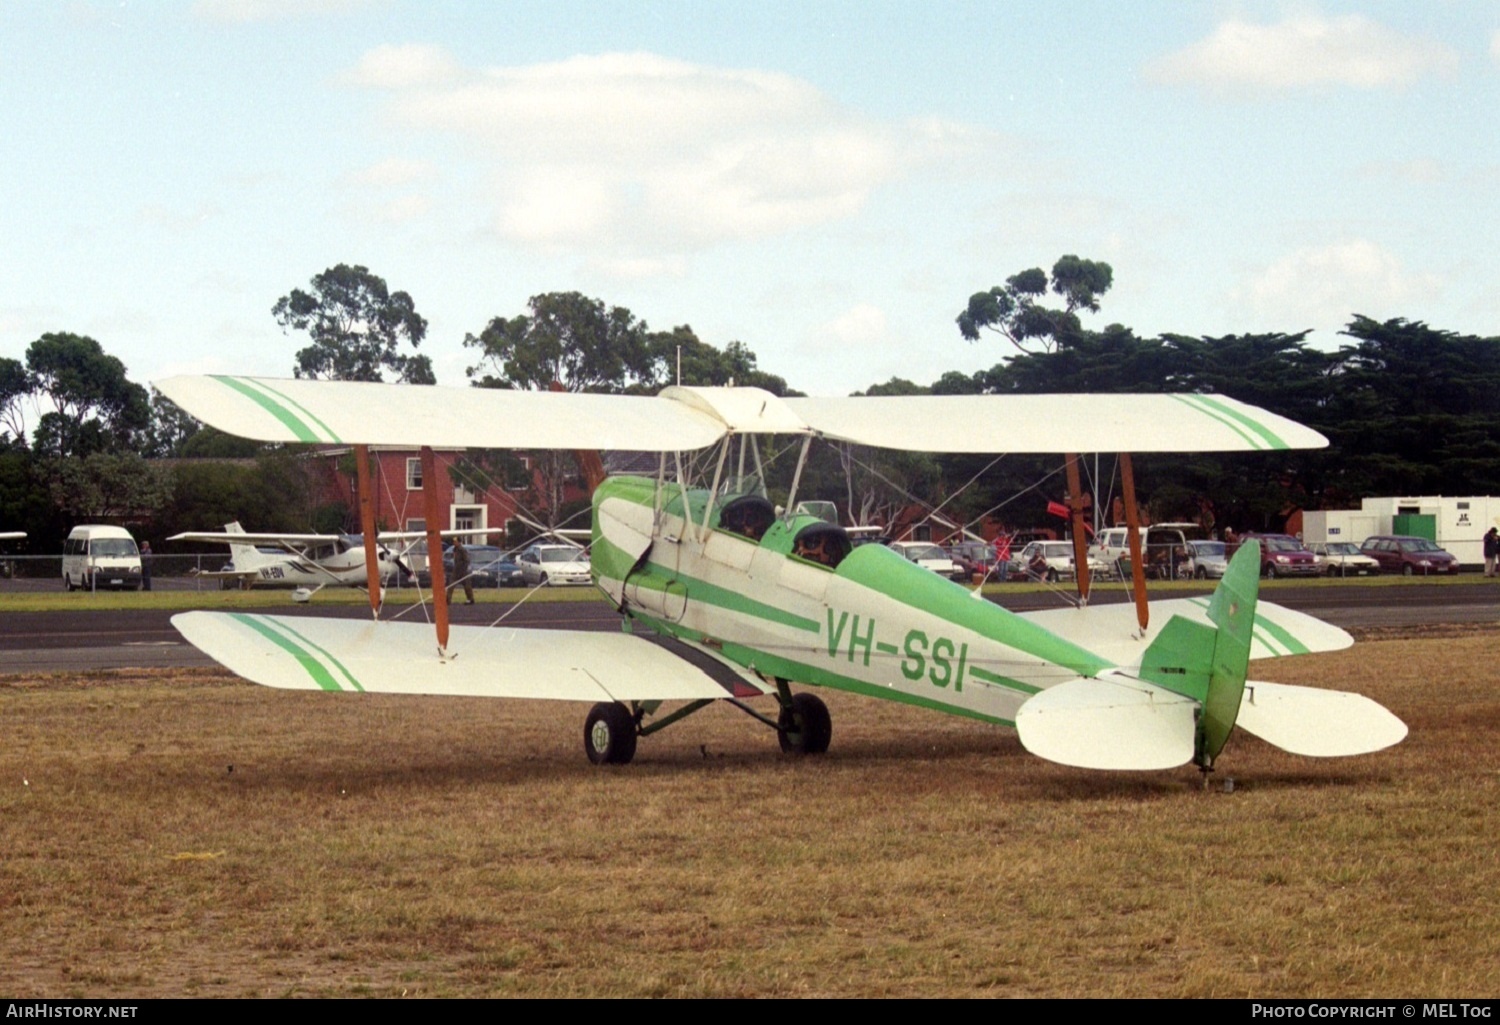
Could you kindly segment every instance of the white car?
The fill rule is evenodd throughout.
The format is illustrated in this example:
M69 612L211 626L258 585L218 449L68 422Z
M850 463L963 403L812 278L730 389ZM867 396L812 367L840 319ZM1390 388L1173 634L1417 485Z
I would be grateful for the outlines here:
M1351 542L1309 543L1308 548L1314 555L1321 572L1329 576L1367 575L1372 576L1379 575L1381 571L1380 563L1370 556L1363 554L1358 546Z
M926 542L892 542L889 547L904 558L950 579L961 579L964 575L964 569L957 563L938 545Z
M1012 573L1022 574L1031 579L1043 579L1050 582L1074 578L1073 542L1063 541L1033 541L1027 545L1013 562Z
M572 545L541 544L528 547L517 559L526 586L591 584L591 567L588 553L583 549Z

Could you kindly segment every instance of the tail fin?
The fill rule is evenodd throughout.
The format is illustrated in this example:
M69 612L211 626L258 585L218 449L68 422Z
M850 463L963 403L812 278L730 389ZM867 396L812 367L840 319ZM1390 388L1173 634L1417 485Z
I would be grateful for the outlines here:
M1169 621L1145 653L1140 670L1141 678L1199 702L1202 709L1196 732L1194 760L1201 768L1210 769L1232 733L1237 719L1246 682L1259 585L1260 557L1259 542L1252 539L1244 544L1229 563L1224 577L1212 596L1207 612L1213 627L1176 617Z
M230 541L229 545L233 567L238 572L252 571L271 561L252 544L247 542L237 543ZM244 534L245 532L238 520L225 525L226 535Z

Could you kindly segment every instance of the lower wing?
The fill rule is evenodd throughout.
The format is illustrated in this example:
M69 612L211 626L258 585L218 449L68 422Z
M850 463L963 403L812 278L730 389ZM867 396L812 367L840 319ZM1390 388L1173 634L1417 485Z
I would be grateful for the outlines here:
M596 701L689 700L755 696L771 690L756 678L726 671L716 664L695 664L650 640L631 634L454 626L450 632L448 658L439 658L432 628L427 624L238 613L189 612L172 617L173 626L191 643L236 674L265 686L294 689Z

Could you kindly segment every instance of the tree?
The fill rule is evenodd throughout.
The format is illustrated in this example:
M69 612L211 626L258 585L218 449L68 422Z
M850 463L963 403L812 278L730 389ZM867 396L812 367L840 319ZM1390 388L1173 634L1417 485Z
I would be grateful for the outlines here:
M606 307L604 303L576 292L536 294L528 302L529 315L493 318L479 335L466 334L463 345L480 351L479 363L466 371L471 378L488 369L476 382L481 387L549 390L555 382L570 392L622 392L632 387L652 389L658 382L659 362L647 340L647 326L625 307Z
M34 435L34 446L39 453L61 457L138 448L150 424L150 409L146 389L127 380L122 361L106 354L96 339L69 333L45 333L27 349L26 363L34 391L46 397L53 409L41 417Z
M1031 353L1027 343L1035 341L1047 352L1066 346L1081 332L1077 311L1099 312L1099 299L1112 285L1112 269L1109 264L1065 255L1054 264L1050 280L1040 268L1033 268L1011 276L1004 285L971 295L966 309L956 319L961 333L968 341L977 341L985 329L1008 339L1020 353ZM1061 311L1040 305L1049 288L1066 303Z
M54 506L70 515L74 522L103 520L148 519L171 500L173 483L171 469L149 461L132 452L113 453L97 452L85 457L49 460L47 466L47 484Z
M404 355L397 350L403 341L417 349L425 336L428 322L416 312L411 296L404 291L390 292L385 281L362 266L338 265L311 278L311 292L295 289L278 301L271 311L284 331L306 330L313 343L296 354L295 375L301 377L354 381L382 381L384 371L392 371L400 381L416 384L435 384L430 358L424 355Z
M4 358L0 360L0 429L5 433L0 438L0 447L24 447L26 443L24 419L21 408L21 401L33 391L33 382L24 365L16 359Z

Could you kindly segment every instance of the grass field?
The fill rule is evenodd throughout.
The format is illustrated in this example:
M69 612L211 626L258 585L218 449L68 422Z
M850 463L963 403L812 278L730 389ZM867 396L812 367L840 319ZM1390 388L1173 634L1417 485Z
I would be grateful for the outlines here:
M643 742L634 765L601 771L581 753L582 705L273 692L208 672L0 679L5 738L0 759L0 992L17 997L118 996L1392 996L1493 997L1500 986L1500 773L1487 756L1500 726L1499 634L1492 629L1369 639L1347 652L1282 660L1258 668L1271 679L1359 690L1387 704L1412 726L1402 746L1372 756L1331 762L1293 758L1239 733L1208 791L1193 770L1106 775L1058 767L1024 754L1012 732L916 709L830 694L835 739L826 758L783 758L772 733L730 708L714 708Z

